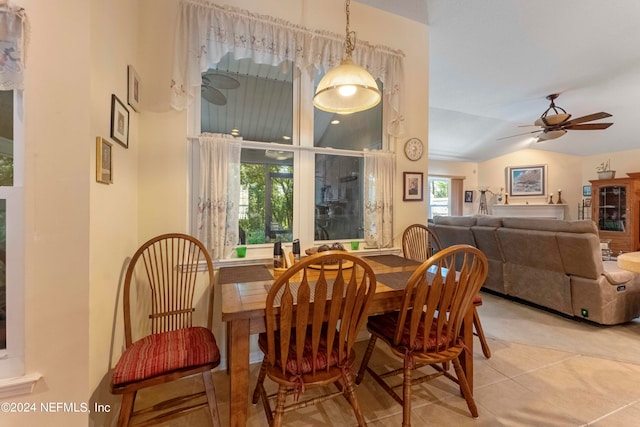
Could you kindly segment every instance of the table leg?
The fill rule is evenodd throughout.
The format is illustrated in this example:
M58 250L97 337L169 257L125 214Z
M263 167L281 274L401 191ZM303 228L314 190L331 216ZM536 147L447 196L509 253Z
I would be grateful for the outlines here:
M229 321L227 337L228 358L230 389L229 417L231 426L243 427L246 425L248 410L249 376L249 327L251 322L247 319Z
M473 393L473 345L474 341L473 328L473 311L471 308L465 315L462 328L463 330L463 339L468 351L463 351L459 357L461 364L467 378L468 383L472 393Z

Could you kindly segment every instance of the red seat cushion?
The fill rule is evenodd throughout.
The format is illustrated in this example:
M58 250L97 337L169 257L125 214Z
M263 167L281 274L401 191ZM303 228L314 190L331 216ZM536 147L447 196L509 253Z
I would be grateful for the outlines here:
M291 338L286 365L286 370L289 374L296 375L311 373L313 372L313 363L311 333L309 329L305 341L301 366L298 366L296 357L295 328L291 332ZM316 359L316 371L337 365L339 361L338 349L335 347L327 357L327 348L326 336L323 334L320 339L320 342ZM280 336L277 332L275 335L276 359L276 365L281 367L280 360ZM266 333L261 333L258 342L259 346L264 353L267 354L267 337Z
M209 329L202 327L191 327L147 336L133 343L122 355L115 368L111 382L115 386L145 379L176 370L219 362L220 354L214 335Z
M388 342L393 343L395 332L398 322L399 312L395 312L374 316L370 316L367 325L367 329L373 333L384 338ZM446 335L441 335L437 340L436 333L435 323L428 337L428 341L426 347L426 351L436 351L436 340L439 347L449 343L450 338ZM422 350L424 342L423 337L424 323L420 322L412 350ZM409 348L410 341L409 336L409 321L411 311L407 315L407 320L399 346Z

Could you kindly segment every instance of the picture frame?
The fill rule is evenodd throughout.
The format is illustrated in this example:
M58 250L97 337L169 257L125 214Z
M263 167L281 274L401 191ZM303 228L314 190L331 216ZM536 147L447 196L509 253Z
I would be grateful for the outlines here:
M585 198L584 201L583 206L586 207L591 207L591 205L592 201L590 197L589 198Z
M129 130L129 111L123 103L118 98L115 94L112 94L111 105L111 138L126 148L128 148Z
M523 166L507 167L507 187L509 196L516 197L524 196L529 197L545 197L547 193L547 165L532 165L530 166Z
M99 136L96 139L96 181L100 183L109 184L113 184L113 162L112 143Z
M140 108L141 82L140 77L135 69L132 65L128 65L127 70L127 76L128 88L127 99L128 103L134 111L139 112Z
M473 201L473 191L468 190L464 192L464 202L467 203L472 203Z
M589 197L592 195L591 190L591 185L584 185L583 188L583 196L585 197Z
M423 201L423 172L403 172L403 201Z

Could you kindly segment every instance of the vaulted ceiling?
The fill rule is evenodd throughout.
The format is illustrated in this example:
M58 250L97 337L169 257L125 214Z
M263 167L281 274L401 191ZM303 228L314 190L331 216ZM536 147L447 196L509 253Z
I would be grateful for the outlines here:
M430 71L429 158L468 161L482 161L525 148L532 148L576 155L589 155L640 148L640 0L617 0L612 3L598 0L402 0L391 2L380 0L361 0L360 2L427 23L429 27ZM613 117L598 122L611 121L615 124L606 130L574 130L557 139L541 142L528 135L498 139L535 129L518 127L532 124L550 105L545 97L552 93L560 93L556 103L575 118L601 111L609 112Z

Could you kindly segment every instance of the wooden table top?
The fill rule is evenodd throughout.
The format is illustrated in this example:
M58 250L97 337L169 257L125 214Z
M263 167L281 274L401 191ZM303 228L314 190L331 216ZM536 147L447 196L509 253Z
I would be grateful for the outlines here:
M222 321L241 319L265 317L265 303L268 291L268 286L273 283L273 279L253 281L246 273L243 281L230 283L228 278L233 276L226 273L226 283L220 283L222 294ZM381 256L363 257L373 269L377 278L375 300L382 300L402 296L403 290L396 285L392 275L386 273L398 273L414 271L420 264L394 255L383 255ZM223 267L219 275L223 274L222 270L235 267ZM270 265L269 272L273 275L273 269ZM406 273L400 276L408 278ZM257 276L264 276L256 271Z

